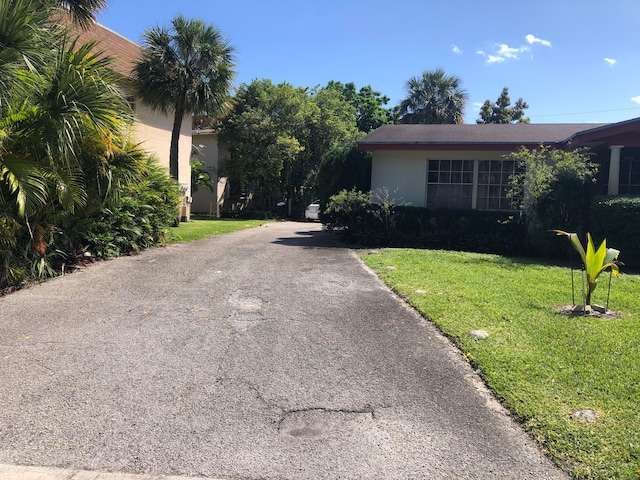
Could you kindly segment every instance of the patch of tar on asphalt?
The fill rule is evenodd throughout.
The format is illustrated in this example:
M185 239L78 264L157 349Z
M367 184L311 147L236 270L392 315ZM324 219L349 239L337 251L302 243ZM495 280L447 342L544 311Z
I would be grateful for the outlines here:
M262 311L263 300L257 297L248 296L244 296L234 291L229 297L227 301L232 308L229 319L236 332L243 333L252 328L265 321Z
M244 296L234 291L229 297L227 301L232 308L242 311L247 311L252 312L260 310L263 304L263 300L257 297L248 296Z
M308 439L312 440L370 430L374 427L374 415L373 410L365 411L349 411L318 409L305 410L290 412L285 414L279 426L279 435L299 439Z

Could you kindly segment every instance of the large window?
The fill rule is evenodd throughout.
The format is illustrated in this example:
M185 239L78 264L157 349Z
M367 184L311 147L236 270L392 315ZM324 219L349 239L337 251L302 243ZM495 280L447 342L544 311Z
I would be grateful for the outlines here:
M619 194L640 194L640 158L628 157L621 158L620 166L619 189Z
M472 208L474 165L474 160L429 160L428 164L427 195L427 206L434 208Z
M500 160L496 161L478 161L478 175L477 208L484 210L512 210L511 202L508 196L510 179L515 172L516 162L512 160Z
M508 194L510 179L516 170L516 162L512 160L429 160L427 178L427 207L436 208L475 208L485 210L513 210Z

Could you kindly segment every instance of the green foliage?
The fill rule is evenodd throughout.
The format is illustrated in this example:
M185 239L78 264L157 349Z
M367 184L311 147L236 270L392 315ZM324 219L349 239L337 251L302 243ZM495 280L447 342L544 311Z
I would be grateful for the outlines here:
M529 108L528 104L520 97L512 108L511 103L508 93L508 87L504 87L501 94L495 103L487 99L480 110L480 118L475 121L479 124L501 124L524 123L530 123L530 119L524 116L524 110Z
M525 238L524 225L505 212L474 210L433 209L396 205L390 202L385 192L373 192L374 202L372 202L369 194L353 190L341 192L331 198L321 219L328 229L336 231L346 240L367 245L406 245L442 249L514 254L523 252Z
M317 171L324 154L342 144L354 141L357 135L354 107L345 100L342 93L334 89L322 89L318 91L292 86L286 83L275 85L269 80L256 80L249 84L241 85L234 100L232 110L224 122L220 135L221 141L230 146L231 156L220 164L221 174L228 177L231 183L253 201L251 207L263 210L273 210L280 199L291 199L295 210L301 212L306 202L310 201Z
M367 229L365 225L368 221L373 205L371 201L370 194L353 189L351 191L343 190L330 198L326 208L321 215L321 219L329 231L340 231L347 238L351 240L364 236Z
M214 189L214 181L211 175L211 171L207 168L205 163L192 156L190 161L191 171L191 189L193 193L197 192L200 187L206 188L212 192Z
M58 7L69 8L79 23L91 20L93 12L105 3L100 0L57 1L27 0L10 0L0 3L0 125L0 288L45 278L56 274L88 255L105 257L148 247L164 240L169 226L177 214L178 194L176 184L129 139L133 118L125 93L118 85L122 78L110 69L110 58L94 53L95 43L79 44L61 26Z
M421 76L411 78L406 82L407 98L402 101L399 107L400 122L408 124L459 124L464 122L464 111L469 94L461 87L462 82L460 78L452 75L447 75L443 69L439 68L435 70L423 72Z
M110 198L104 207L91 213L85 217L75 216L66 223L63 231L67 236L67 244L71 245L84 254L101 258L113 257L165 243L168 238L169 229L178 214L179 196L178 185L155 160L148 158L142 166L138 177L129 183L121 186L119 194Z
M325 154L320 164L316 179L316 197L320 199L321 205L327 204L331 196L337 194L343 190L350 190L369 191L371 184L372 153L359 150L355 144L342 146L338 146Z
M601 196L593 199L590 214L590 229L593 235L599 238L607 238L610 244L621 250L621 259L627 267L640 268L640 231L640 197L619 196L611 197Z
M597 165L589 160L589 155L581 150L566 151L544 146L532 150L522 147L517 151L509 154L508 158L517 161L522 171L512 178L512 198L516 207L520 210L528 230L531 252L542 251L549 254L555 251L548 242L546 232L555 229L583 232L589 211L591 185L595 180Z
M587 247L585 251L576 233L570 233L559 230L553 230L558 236L566 236L570 241L575 250L579 253L583 263L584 270L586 277L586 289L584 301L584 305L591 305L591 300L592 294L597 286L597 280L601 273L609 268L617 278L619 274L619 262L617 261L620 251L613 248L607 248L605 239L596 251L590 233L587 233Z
M356 122L358 130L364 133L369 133L384 124L392 123L393 117L391 111L383 107L389 102L389 97L373 90L372 86L366 86L357 91L355 84L351 82L344 84L342 82L330 81L324 89L332 89L342 93L346 101L355 108Z

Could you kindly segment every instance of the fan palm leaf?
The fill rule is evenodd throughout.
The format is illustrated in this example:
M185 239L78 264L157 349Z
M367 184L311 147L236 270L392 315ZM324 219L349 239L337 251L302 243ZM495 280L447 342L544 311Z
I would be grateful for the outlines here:
M467 92L462 88L459 77L447 75L443 69L437 69L433 71L426 71L419 77L413 77L408 80L405 87L409 96L401 102L399 110L402 123L423 124L456 124L463 123L463 116L468 96Z

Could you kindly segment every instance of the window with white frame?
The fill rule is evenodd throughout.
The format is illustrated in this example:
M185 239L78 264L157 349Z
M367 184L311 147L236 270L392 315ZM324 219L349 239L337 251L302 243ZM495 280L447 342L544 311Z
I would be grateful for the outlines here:
M485 210L513 210L508 194L511 176L517 171L516 161L510 160L434 160L428 160L427 183L427 197L426 206L432 208L475 208Z

